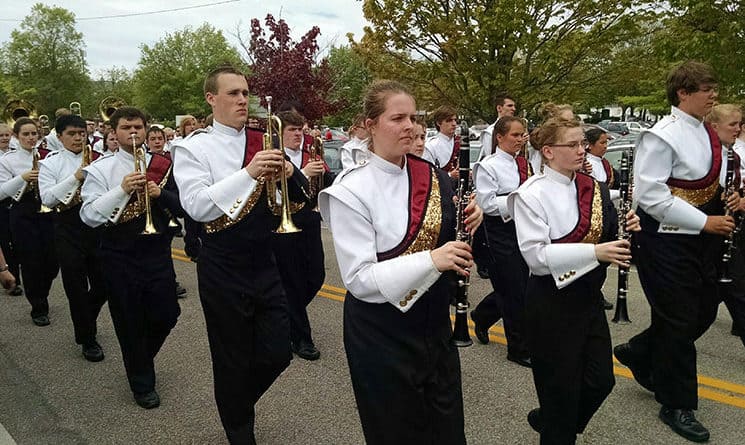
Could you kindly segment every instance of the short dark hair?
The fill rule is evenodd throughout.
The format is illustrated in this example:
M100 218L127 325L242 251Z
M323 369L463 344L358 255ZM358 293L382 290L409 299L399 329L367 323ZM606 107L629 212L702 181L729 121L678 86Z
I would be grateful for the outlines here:
M596 127L592 127L585 131L585 137L591 145L596 143L602 135L608 133L604 129Z
M295 126L302 127L304 123L304 118L298 112L294 111L282 111L277 113L277 117L278 116L282 122L283 126L293 125Z
M58 135L60 135L69 127L86 129L86 121L81 117L77 115L64 115L59 117L56 121L55 126L55 130Z
M508 93L504 92L499 94L495 97L495 108L498 106L503 106L508 99L514 102L516 102L514 98Z
M118 108L111 116L109 120L114 131L118 126L119 119L132 120L140 118L146 127L148 121L146 115L142 111L134 107L126 106Z
M457 120L457 112L454 107L448 106L440 106L433 112L432 117L434 121L436 127L439 131L439 123L450 118L455 116Z
M218 66L218 67L209 72L204 82L203 87L205 96L208 92L213 94L217 94L218 90L217 80L220 75L225 74L233 74L245 77L245 74L240 71L240 70L229 64Z
M14 122L13 129L13 134L18 135L20 131L21 127L27 124L32 124L37 127L37 131L38 131L38 127L34 120L28 117L22 117L18 119Z
M147 130L146 135L146 140L150 138L148 137L153 133L161 133L164 137L165 139L165 132L160 127L156 126L152 126Z
M682 89L689 93L697 92L702 85L717 85L717 80L716 75L713 69L709 65L695 61L687 61L675 67L668 75L666 83L666 92L669 103L674 106L678 106L680 102L678 95L678 91Z

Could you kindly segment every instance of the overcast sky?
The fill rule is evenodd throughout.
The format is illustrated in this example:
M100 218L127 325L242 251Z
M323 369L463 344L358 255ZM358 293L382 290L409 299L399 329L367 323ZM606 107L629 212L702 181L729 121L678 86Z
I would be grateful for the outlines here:
M351 0L292 1L288 0L180 0L176 1L152 0L69 0L43 1L44 4L61 6L73 12L78 20L77 27L83 34L86 45L87 60L90 72L95 78L103 69L113 66L122 66L133 70L139 59L141 43L151 45L167 34L191 25L194 30L206 21L216 28L222 30L228 40L237 47L237 40L231 35L240 21L247 36L251 18L259 18L262 22L267 13L285 19L291 29L293 37L297 40L314 25L322 29L318 44L323 48L334 42L338 45L347 43L346 32L354 33L356 39L361 38L365 22L362 11L362 2ZM32 6L39 1L16 0L3 2L1 19L22 19L29 14ZM227 2L219 5L136 16L88 20L84 18L168 10L210 4L219 2ZM0 21L0 43L8 42L11 31L18 26L19 22Z

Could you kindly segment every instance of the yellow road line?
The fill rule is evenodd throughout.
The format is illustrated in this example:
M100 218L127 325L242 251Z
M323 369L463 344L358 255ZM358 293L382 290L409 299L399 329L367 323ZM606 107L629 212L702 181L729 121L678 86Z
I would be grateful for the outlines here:
M699 397L739 408L745 409L745 385L743 385L698 374L699 387L698 392ZM346 289L325 284L317 295L336 301L343 302L346 294ZM495 326L489 329L489 340L504 345L508 344L504 335L504 328L500 326ZM622 366L614 357L614 374L625 378L633 379L631 372L628 368ZM186 262L191 262L182 249L172 249L174 259ZM468 323L470 336L475 337L474 324L469 318ZM455 317L451 315L451 321Z

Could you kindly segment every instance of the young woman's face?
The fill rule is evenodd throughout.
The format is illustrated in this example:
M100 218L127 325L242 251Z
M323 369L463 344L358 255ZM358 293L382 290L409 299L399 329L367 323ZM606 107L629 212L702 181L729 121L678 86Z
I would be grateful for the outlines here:
M729 145L733 144L739 135L741 128L740 123L743 116L739 113L732 113L722 118L720 122L712 122L712 126L723 143Z
M413 138L414 138L410 153L418 157L423 157L426 135L426 131L424 127L420 124L416 124L413 131Z
M608 139L607 134L602 133L597 141L589 146L589 152L594 155L599 157L603 157L607 151L608 145Z
M400 165L403 160L403 156L410 151L414 140L413 131L415 127L416 107L414 99L406 93L394 93L385 100L385 111L374 121L368 118L367 125L371 136L373 150L379 156L389 161Z
M196 120L190 120L185 124L184 129L184 133L183 137L185 137L192 133L197 127L197 123Z
M19 132L16 136L18 139L20 144L24 149L29 150L33 149L35 145L38 140L38 131L36 125L32 123L28 123L21 126Z
M519 122L512 122L509 129L505 135L497 134L497 142L500 149L510 154L516 154L521 150L524 142L524 137L523 137L525 130L524 126Z
M565 128L559 129L557 140L553 143L542 147L542 151L549 167L558 172L570 177L577 171L583 167L586 142L584 137L584 133L581 127L576 127L572 128Z

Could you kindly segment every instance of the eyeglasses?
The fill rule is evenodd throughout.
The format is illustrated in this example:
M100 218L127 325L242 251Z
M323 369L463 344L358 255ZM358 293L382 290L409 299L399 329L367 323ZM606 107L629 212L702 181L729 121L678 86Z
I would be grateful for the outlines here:
M578 141L572 142L565 144L548 144L549 146L554 147L565 147L574 149L579 148L587 149L589 146L589 142L586 140L581 140L583 141Z

